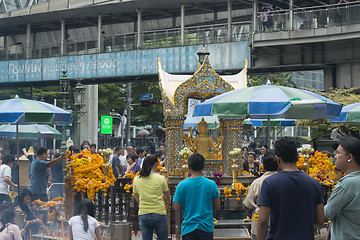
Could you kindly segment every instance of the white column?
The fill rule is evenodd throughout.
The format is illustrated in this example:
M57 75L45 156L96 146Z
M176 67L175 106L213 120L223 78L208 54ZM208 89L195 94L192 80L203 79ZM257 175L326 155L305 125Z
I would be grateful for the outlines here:
M31 58L31 50L30 52L31 46L31 23L27 23L27 29L26 44L26 58L29 59Z
M257 32L257 24L258 26L257 20L258 6L258 2L257 0L253 0L253 31L254 33Z
M140 49L142 45L141 41L142 23L142 13L141 9L137 9L138 16L137 23L137 49Z
M289 0L289 11L290 9L289 14L289 30L292 31L293 29L293 18L294 20L293 11L293 0Z
M64 51L65 47L64 49L65 32L65 20L66 19L60 18L61 26L61 39L60 54L62 56L64 55Z
M102 27L102 15L98 15L98 34L97 38L98 40L97 44L98 52L102 52L103 49L100 48L104 47L100 45L102 45L101 42L102 41L101 36L102 38L101 34L102 30L101 31Z
M228 7L227 11L228 21L227 25L228 25L227 29L228 27L227 38L228 42L231 42L232 38L232 0L228 0Z
M80 143L85 140L87 140L91 143L94 143L98 145L98 118L99 120L98 113L98 85L84 85L86 90L85 91L85 106L83 110L86 112L81 118L80 141Z
M184 21L185 15L185 8L184 4L181 4L181 46L184 46L185 42L184 44L184 29L185 25Z

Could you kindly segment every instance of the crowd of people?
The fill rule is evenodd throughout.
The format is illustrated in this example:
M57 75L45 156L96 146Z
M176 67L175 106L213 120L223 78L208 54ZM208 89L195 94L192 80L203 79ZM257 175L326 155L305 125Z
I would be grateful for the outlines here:
M298 154L296 144L291 138L285 137L276 141L273 154L264 144L259 152L253 143L242 149L241 160L248 171L258 177L250 186L248 193L243 202L244 206L252 211L253 215L258 214L258 220L252 222L251 229L252 239L314 239L314 226L322 226L326 219L331 220L331 239L360 239L360 221L358 217L360 210L360 196L359 192L360 176L360 140L352 137L345 137L339 141L334 154L335 164L338 169L344 171L345 175L339 180L325 206L320 184L297 167ZM118 176L135 171L140 171L133 181L134 199L139 202L139 222L143 240L152 239L155 231L159 240L168 238L168 220L165 206L171 202L168 184L164 177L156 173L160 160L164 155L163 151L153 154L146 153L143 149L136 149L128 145L125 162L120 148L115 148L111 163L114 167L114 171ZM220 197L218 188L215 182L203 176L202 171L205 166L205 159L200 153L193 153L188 159L190 177L182 181L177 185L173 201L175 210L181 212L183 217L181 228L182 239L197 239L202 240L213 239L214 226L213 219L213 210L220 210ZM44 224L36 215L29 206L34 199L41 199L46 200L47 196L43 192L48 180L42 176L38 176L31 179L29 189L24 189L16 200L13 206L9 200L8 193L10 187L18 187L11 180L11 173L9 169L14 162L14 157L5 155L0 170L0 187L2 203L0 205L0 239L29 239L29 233L38 231ZM91 200L83 199L76 213L69 221L69 239L102 239L100 232L100 225L94 217L94 207ZM66 152L57 158L47 161L47 149L40 146L30 168L30 176L39 175L46 176L47 169L56 164L68 156ZM24 212L25 218L23 225L17 226L14 222L15 210ZM85 143L83 150L92 147ZM91 150L96 154L96 146Z

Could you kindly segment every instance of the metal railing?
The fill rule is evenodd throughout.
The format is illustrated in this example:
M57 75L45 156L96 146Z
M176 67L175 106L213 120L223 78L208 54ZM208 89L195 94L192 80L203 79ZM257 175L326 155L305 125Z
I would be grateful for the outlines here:
M116 52L137 50L137 33L126 34L111 36L102 38L100 44L100 50L97 46L97 39L65 40L64 45L64 56L70 56L88 54L92 54L108 52ZM20 44L4 48L0 48L0 60L9 60L26 59L28 51L29 53L29 58L45 58L61 56L61 42L50 42L48 43L33 44L27 47L26 45ZM227 24L217 24L215 25L210 25L186 27L184 30L184 45L195 45L228 42L228 28ZM145 31L141 33L141 40L140 49L150 49L172 47L182 46L181 39L181 33L180 28L173 28L171 29L165 29L150 31ZM242 41L249 41L250 37L251 22L236 22L232 24L231 33L231 41L237 42Z
M310 29L325 28L355 24L360 24L360 2L348 2L350 3L345 3L322 6L303 8L298 8L293 10L292 26L290 26L290 10L280 10L261 12L257 13L257 23L256 32L267 32L295 30Z

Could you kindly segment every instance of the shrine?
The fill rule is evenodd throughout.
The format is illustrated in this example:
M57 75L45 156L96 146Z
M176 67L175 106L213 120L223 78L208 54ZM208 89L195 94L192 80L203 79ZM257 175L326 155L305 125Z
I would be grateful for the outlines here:
M246 60L242 71L233 75L219 75L212 67L209 60L209 53L204 46L198 53L199 57L199 63L194 75L179 75L167 73L162 67L160 59L158 59L158 64L159 82L164 106L164 110L166 137L166 153L167 165L170 176L177 176L181 175L181 167L184 163L179 154L182 148L186 146L194 152L198 152L204 155L206 162L206 170L216 173L220 173L226 176L231 175L231 165L229 152L235 148L241 147L241 135L243 124L242 119L223 117L219 118L220 124L220 129L215 128L215 140L207 134L207 124L203 118L198 126L199 135L194 137L192 135L193 128L186 133L183 129L184 122L188 113L186 110L189 108L188 100L195 99L199 102L229 91L247 87L247 60Z

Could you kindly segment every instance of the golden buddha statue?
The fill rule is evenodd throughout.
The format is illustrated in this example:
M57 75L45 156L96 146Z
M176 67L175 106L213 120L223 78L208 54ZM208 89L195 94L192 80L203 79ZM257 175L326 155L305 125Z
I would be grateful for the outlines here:
M204 119L203 117L198 125L198 127L199 135L195 137L192 136L192 129L193 128L189 127L190 137L185 134L183 135L183 139L186 143L189 148L195 153L199 153L203 155L205 159L210 160L217 160L218 158L218 153L220 149L220 144L221 144L223 140L223 136L221 136L216 138L216 144L214 141L211 137L207 135L208 131L208 125ZM211 151L209 149L210 147Z

